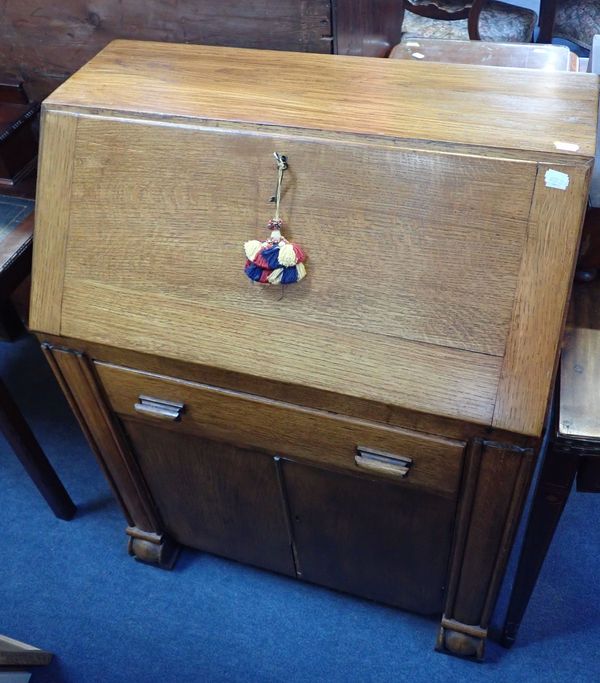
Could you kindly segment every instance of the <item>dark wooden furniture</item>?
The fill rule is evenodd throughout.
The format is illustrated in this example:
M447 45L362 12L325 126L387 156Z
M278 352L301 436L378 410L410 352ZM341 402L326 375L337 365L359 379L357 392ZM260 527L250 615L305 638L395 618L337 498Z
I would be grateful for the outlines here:
M593 280L597 277L600 266L600 206L593 206L589 205L587 209L586 213L579 257L577 266L576 279L585 282ZM596 190L594 198L597 202L598 190ZM600 181L600 176L596 179Z
M5 77L0 77L0 186L14 186L27 176L33 173L37 157L37 142L36 127L39 105L28 101L22 82Z
M585 207L599 95L596 76L375 59L116 41L45 101L33 276L31 324L123 508L132 556L170 568L181 543L419 612L442 615L437 649L481 660L488 626L540 442ZM288 287L261 287L244 277L244 241L265 236L275 176L274 151L288 157L282 209L286 234L306 248L308 276ZM578 149L557 149L556 140L567 140ZM575 100L578 122L570 117Z
M23 82L7 76L0 76L0 102L4 102L14 104L27 104L29 100L25 91Z
M71 519L75 512L75 507L5 385L0 379L0 430L56 516L63 519ZM8 297L22 281L28 276L31 269L31 259L33 224L33 214L31 213L0 241L0 298L3 314L2 321L5 334L18 332L17 316Z
M578 45L585 50L591 50L594 35L600 33L600 3L596 0L541 0L540 7L540 29L537 40L541 42L550 43L554 37L567 40Z
M57 0L45 8L30 0L0 4L0 67L25 82L29 97L41 100L114 38L125 38L208 44L240 47L375 56L385 56L400 39L404 3L397 0L254 0L228 0L225 6L221 0L186 0L173 3L159 0L129 0L126 4L116 0L107 0L93 6L81 0Z
M334 52L338 54L374 57L386 57L393 45L400 41L404 14L404 2L396 0L334 0L332 5L334 21Z
M33 229L34 225L32 191L31 184L18 181L31 173L37 157L37 141L33 129L33 118L40 106L27 103L27 98L22 82L0 78L0 127L5 124L0 133L0 177L3 173L8 176L0 180L0 339L11 340L22 334L24 330L21 318L15 309L11 297L17 288L27 280L31 271ZM75 512L75 507L4 383L0 380L0 430L56 516L63 519L71 519ZM7 181L3 187L2 180ZM11 194L3 194L10 190Z
M29 276L31 271L32 251L32 242L34 222L32 211L33 204L32 200L18 198L0 193L0 339L10 341L20 336L24 330L23 323L20 315L15 308L12 296L15 291ZM10 226L4 225L3 217L7 214L11 216Z
M35 129L39 105L29 103L22 81L0 77L0 170L0 338L11 340L23 332L22 322L10 299L16 288L30 275L33 218L28 216L32 210L35 191L35 167L37 159L37 135Z
M558 0L540 0L539 21L539 32L537 38L537 42L542 43L551 43L552 41L555 18Z
M404 2L405 10L419 16L442 21L456 21L468 19L468 37L472 40L480 40L479 27L479 21L481 12L488 0L467 0L463 3L459 2L452 2L420 0L407 0Z
M34 483L57 518L69 520L74 516L76 510L75 506L40 446L18 407L15 403L4 383L0 379L0 430Z
M561 360L560 379L556 394L556 412L552 434L536 488L504 626L503 643L508 646L513 644L551 542L576 479L576 491L600 493L600 281L589 283L578 283L574 288L568 326Z
M478 41L482 39L495 42L515 42L526 43L531 41L538 17L532 10L507 2L499 2L494 0L406 0L403 4L406 12L406 23L403 27L403 40L412 40L422 38L453 40L468 39ZM411 15L420 17L422 19L411 18Z
M23 104L0 102L0 188L4 185L14 185L26 176L32 173L35 167L37 154L37 140L34 128L39 107L37 103Z

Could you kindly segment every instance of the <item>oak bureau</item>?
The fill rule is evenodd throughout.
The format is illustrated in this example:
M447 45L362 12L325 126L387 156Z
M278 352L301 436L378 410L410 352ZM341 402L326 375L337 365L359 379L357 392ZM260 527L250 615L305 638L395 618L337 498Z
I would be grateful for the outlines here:
M597 80L590 75L139 42L115 41L44 102L30 321L124 511L131 555L171 568L180 543L423 614L442 614L437 648L481 660L489 623L543 431L586 200L596 130Z

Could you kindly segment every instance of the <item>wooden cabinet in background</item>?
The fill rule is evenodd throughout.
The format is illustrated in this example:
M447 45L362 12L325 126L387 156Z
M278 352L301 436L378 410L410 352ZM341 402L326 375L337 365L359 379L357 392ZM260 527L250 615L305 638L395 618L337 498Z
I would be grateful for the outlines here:
M180 543L418 612L442 614L438 649L479 659L543 429L578 243L595 138L597 82L588 75L117 41L45 101L35 244L31 322L126 514L132 555L170 568ZM308 252L306 279L286 288L257 286L243 275L245 240L266 238L275 177L274 151L288 156L282 203L285 233Z
M23 80L31 98L41 100L114 39L149 40L263 49L384 57L400 39L404 11L402 3L395 0L229 0L180 0L173 2L158 0L107 0L91 4L83 0L56 0L45 8L32 0L9 0L0 5L0 65L3 71Z

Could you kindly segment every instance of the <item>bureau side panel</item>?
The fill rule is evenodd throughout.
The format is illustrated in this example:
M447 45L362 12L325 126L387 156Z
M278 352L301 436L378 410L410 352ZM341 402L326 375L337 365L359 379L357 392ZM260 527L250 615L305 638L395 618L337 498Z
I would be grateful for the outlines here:
M42 119L42 134L37 197L35 217L35 236L33 254L32 286L29 323L31 328L54 334L60 334L61 313L70 211L70 201L74 153L78 116L49 111L44 111Z

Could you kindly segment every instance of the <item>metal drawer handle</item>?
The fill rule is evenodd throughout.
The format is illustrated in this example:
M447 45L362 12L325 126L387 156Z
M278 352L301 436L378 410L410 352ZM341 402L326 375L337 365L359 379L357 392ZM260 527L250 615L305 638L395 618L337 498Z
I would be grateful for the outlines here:
M357 455L355 455L355 463L358 467L393 476L404 478L408 476L410 467L412 466L413 460L407 457L394 455L389 453L361 446L357 446Z
M173 402L142 395L138 396L138 402L134 404L134 408L137 412L157 418L172 421L179 421L184 411L185 407L183 403Z

